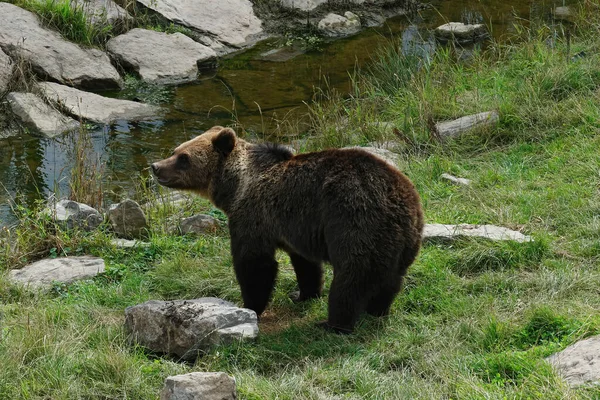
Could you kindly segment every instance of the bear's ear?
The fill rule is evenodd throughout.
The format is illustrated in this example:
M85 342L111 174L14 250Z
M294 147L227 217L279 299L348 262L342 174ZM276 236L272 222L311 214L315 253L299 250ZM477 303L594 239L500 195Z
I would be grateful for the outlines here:
M234 131L230 128L223 128L212 140L213 145L215 149L221 153L226 156L229 155L235 146L236 140L236 136Z

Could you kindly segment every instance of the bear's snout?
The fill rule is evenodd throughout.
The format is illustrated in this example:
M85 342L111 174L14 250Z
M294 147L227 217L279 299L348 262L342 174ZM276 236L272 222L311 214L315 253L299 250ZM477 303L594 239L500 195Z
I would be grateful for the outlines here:
M155 176L158 176L159 170L160 172L160 167L156 164L158 163L153 163L151 166L152 171Z

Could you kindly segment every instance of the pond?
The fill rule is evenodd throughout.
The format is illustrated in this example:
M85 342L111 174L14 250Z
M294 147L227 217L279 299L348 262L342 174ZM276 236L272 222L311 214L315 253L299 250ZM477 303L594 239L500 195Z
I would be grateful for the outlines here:
M493 37L500 40L514 29L513 25L520 20L545 20L551 22L551 11L554 7L571 4L576 1L544 1L441 0L430 3L433 7L422 11L416 16L391 18L381 27L367 29L353 37L319 44L319 49L285 60L285 55L278 60L271 52L274 45L272 41L261 44L250 50L220 62L217 70L203 72L198 81L190 84L168 89L163 94L168 100L162 104L167 110L158 120L136 123L121 122L110 126L91 128L93 147L104 160L108 191L116 198L132 190L139 181L139 176L147 173L149 164L170 152L176 145L200 133L214 125L230 125L235 122L256 135L272 133L286 121L290 122L307 111L304 102L310 101L316 88L332 87L346 94L350 89L350 74L356 66L364 66L378 47L388 44L391 38L400 39L404 48L416 45L433 50L435 43L428 33L430 29L449 21L491 24ZM33 137L18 137L0 141L0 226L14 222L9 203L19 192L29 203L56 190L66 195L70 160L67 155L71 140L67 137L52 140ZM118 98L124 94L112 93Z

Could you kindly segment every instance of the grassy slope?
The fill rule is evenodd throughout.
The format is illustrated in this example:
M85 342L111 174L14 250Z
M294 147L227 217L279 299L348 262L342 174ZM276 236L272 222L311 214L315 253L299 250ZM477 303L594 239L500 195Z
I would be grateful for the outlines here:
M386 77L385 71L407 61L393 54L373 70L381 80L368 79L356 98L315 108L314 129L324 134L320 145L349 141L335 130L337 116L344 117L349 130L360 133L351 140L363 142L379 135L366 121L383 116L402 127L404 137L410 138L402 167L421 192L428 222L450 223L491 223L521 229L537 239L529 244L496 244L478 241L427 245L409 272L405 291L399 296L387 321L364 318L354 336L344 337L328 334L313 327L314 322L326 317L326 299L295 306L286 297L296 284L288 259L280 254L282 268L273 302L261 325L261 335L257 342L223 347L190 366L153 356L127 344L122 328L124 307L150 299L219 296L239 303L240 297L232 269L226 232L195 239L171 237L162 230L164 218L176 210L154 207L152 246L145 250L120 251L107 246L108 235L100 232L91 235L54 233L38 217L23 210L24 228L16 232L19 246L2 254L0 268L5 269L46 254L84 252L106 257L110 269L104 277L56 289L50 294L30 294L0 281L0 398L127 398L136 399L155 398L166 376L183 372L225 370L236 377L241 398L260 399L381 398L600 398L600 389L569 390L543 361L544 357L600 330L597 308L600 303L599 227L600 63L596 4L589 3L585 23L574 39L571 54L584 49L588 57L566 64L566 45L560 40L551 48L545 42L552 32L527 30L525 43L495 48L485 57L478 55L468 64L454 62L450 54L440 53L426 69L403 78ZM434 145L426 133L428 122L493 108L501 112L501 126L442 146ZM456 187L439 179L444 171L474 180L472 188ZM185 214L211 209L204 201L197 201Z

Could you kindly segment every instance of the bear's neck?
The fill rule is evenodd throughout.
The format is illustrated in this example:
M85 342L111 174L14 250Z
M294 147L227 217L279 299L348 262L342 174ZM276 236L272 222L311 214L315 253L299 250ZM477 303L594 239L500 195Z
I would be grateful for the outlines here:
M224 212L229 215L234 207L234 204L241 195L243 184L243 173L246 168L246 148L245 143L238 143L235 150L225 159L223 159L223 165L219 167L220 173L215 175L209 187L209 198L213 204Z

